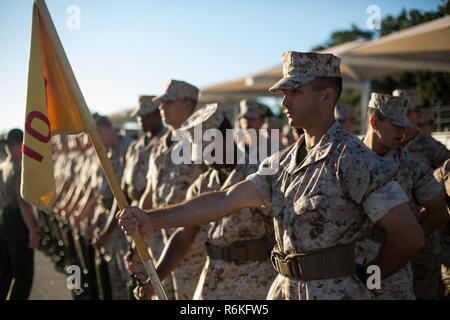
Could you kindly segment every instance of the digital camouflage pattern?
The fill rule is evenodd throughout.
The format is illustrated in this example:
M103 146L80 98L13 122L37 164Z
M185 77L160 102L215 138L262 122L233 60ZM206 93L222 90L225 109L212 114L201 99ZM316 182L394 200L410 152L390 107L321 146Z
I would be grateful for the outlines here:
M401 97L405 99L407 103L407 111L409 112L417 110L418 108L421 104L422 103L421 98L418 92L414 89L397 89L392 92L393 96L397 97Z
M183 144L182 139L185 137L175 130L169 129L167 133L161 138L161 142L150 154L149 166L147 176L147 183L150 184L152 192L152 202L153 208L161 208L171 204L181 203L185 200L187 190L191 185L203 171L200 165L188 164L174 164L171 157L172 152L177 152ZM147 244L152 248L152 258L156 264L173 230L169 229L162 229L164 230L152 232L146 239ZM167 295L173 299L175 295L173 288L174 279L167 279L163 281L163 285L166 290Z
M425 247L411 260L412 264L414 279L414 288L417 299L437 299L439 292L438 286L440 270L438 261L441 250L440 245L440 234L437 232L426 239ZM450 151L441 143L432 137L418 130L416 136L403 147L423 162L434 170L442 166L446 160L450 159Z
M243 117L253 119L255 119L267 116L269 110L267 106L263 104L256 101L246 100L241 100L240 103L240 112L239 117Z
M435 170L444 164L445 161L450 158L450 152L443 144L432 137L427 135L420 131L418 131L415 137L404 146L406 150L412 153L423 162L434 170Z
M188 99L192 100L197 101L199 97L199 89L195 86L189 83L183 81L175 80L169 80L166 84L165 93L153 99L153 103L154 102L158 103L163 100L179 100Z
M136 141L130 144L126 154L126 160L122 182L123 185L127 193L128 197L136 202L138 202L145 190L147 183L147 173L150 154L151 150L155 148L159 145L161 138L168 130L163 126L156 136L151 136L150 134L144 135Z
M386 162L374 154L360 141L354 136L344 131L337 122L334 122L320 141L301 163L297 163L297 153L304 144L304 136L296 144L264 160L258 172L246 178L255 185L267 206L272 205L272 211L276 240L280 250L287 254L300 254L352 243L361 238L368 228L382 218L393 208L409 201L398 183L394 179L398 169L396 165ZM278 275L269 292L268 299L369 299L373 296L355 275L331 279L308 281L297 281ZM279 162L279 170L273 170L273 175L267 175L267 168L276 168L275 161Z
M122 257L126 254L128 247L128 243L124 234L119 228L115 228L104 247L108 271L111 287L112 296L114 300L128 300L127 286L128 276ZM101 218L99 227L104 228L112 207L113 195L105 176L103 170L100 170L99 189L100 197L96 209L96 214L100 214ZM121 180L124 168L126 152L131 142L128 137L118 136L117 143L107 152L117 179Z
M337 57L331 54L322 54L309 52L305 53L290 51L284 53L282 57L283 63L283 78L270 88L270 93L277 93L284 89L290 89L302 86L310 82L318 77L340 77L340 58Z
M431 169L414 156L414 155L401 148L391 150L381 158L397 165L399 169L396 175L396 179L409 199L409 205L412 211L419 220L420 207L433 198L442 192L442 188L433 176ZM411 300L415 299L413 288L413 278L410 262L404 268L382 281L380 290L374 290L373 293L377 299L388 300ZM375 259L382 244L369 238L367 238L362 241L356 243L356 255L358 263L365 265L369 263Z
M394 97L388 94L372 93L371 98L367 107L371 109L379 110L382 115L388 118L391 123L397 126L405 128L413 126L410 121L406 114L407 100L402 97Z
M265 299L272 281L276 274L268 256L266 260L260 261L229 261L208 258L199 280L194 299L199 300L210 300L221 299L240 300L245 299L258 300ZM270 216L270 212L267 208L251 209L246 208L236 214L232 214L210 224L208 235L208 242L221 247L229 246L236 241L258 239L265 237L273 237L273 225ZM237 165L221 188L225 189L244 180L249 175L258 171L258 165ZM238 285L239 290L235 290Z
M208 225L201 226L187 256L180 262L175 270L176 284L179 300L192 300L194 296L195 291L199 277L205 263L207 254L206 255L205 243L207 236ZM220 189L223 182L219 171L210 168L206 172L201 174L188 189L186 195L186 200L188 200L198 196L203 193L216 191Z

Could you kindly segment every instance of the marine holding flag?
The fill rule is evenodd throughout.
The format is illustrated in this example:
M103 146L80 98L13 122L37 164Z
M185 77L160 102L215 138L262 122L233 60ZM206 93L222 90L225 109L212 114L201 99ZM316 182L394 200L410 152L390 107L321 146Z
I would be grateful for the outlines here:
M84 132L88 133L96 152L108 182L120 208L129 207L115 175L113 167L109 161L94 120L86 104L61 43L44 0L35 0L33 6L33 17L28 79L27 106L26 113L24 142L22 148L23 155L22 159L21 194L26 201L44 211L51 212L56 197L55 182L53 167L51 138L55 134L78 134ZM146 247L138 234L134 234L133 238L148 275L157 289L158 298L167 299L160 283Z

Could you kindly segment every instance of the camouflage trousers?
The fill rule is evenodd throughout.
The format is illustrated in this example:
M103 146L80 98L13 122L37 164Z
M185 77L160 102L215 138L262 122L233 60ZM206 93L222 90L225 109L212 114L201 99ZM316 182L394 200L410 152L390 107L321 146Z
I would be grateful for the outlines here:
M278 274L270 289L267 298L269 300L369 300L374 299L373 295L361 281L354 275L338 278L320 280L304 281L299 281L293 280Z
M420 250L411 260L412 270L413 274L414 290L415 295L418 300L434 300L439 299L439 295L440 289L439 290L440 276L439 256L437 253L436 243L439 234L435 233L426 241L425 247Z
M208 257L199 280L194 296L194 300L217 300L221 299L228 300L243 300L247 299L254 300L262 300L266 299L271 284L276 275L269 259L262 261L256 261L246 262L248 261L237 262L214 259Z
M112 296L112 300L128 300L128 289L127 284L129 277L123 258L127 251L128 244L124 235L119 228L115 228L112 233L107 245L105 247L108 272Z
M201 228L196 237L187 256L180 262L174 271L174 277L178 296L178 300L192 300L197 286L198 281L207 257L205 246L204 244L207 238L207 232L206 228Z
M150 250L151 257L154 264L156 266L161 255L164 249L166 243L171 233L167 228L163 230L155 230L151 232L149 236L145 239L145 243L146 243ZM176 290L176 286L174 272L172 272L171 275L162 281L161 282L168 299L171 300L176 300L178 296ZM156 295L152 295L152 299L157 299Z
M379 300L415 300L415 297L413 287L413 278L410 262L407 265L385 279L381 280L380 289L373 289L369 290L373 298ZM366 265L375 259L381 247L381 243L371 239L367 238L357 242L355 246L356 263L362 265Z
M402 268L394 274L386 278L381 281L381 290L374 289L371 292L377 300L416 300L414 293L413 286L413 279L411 267L409 262L404 268Z

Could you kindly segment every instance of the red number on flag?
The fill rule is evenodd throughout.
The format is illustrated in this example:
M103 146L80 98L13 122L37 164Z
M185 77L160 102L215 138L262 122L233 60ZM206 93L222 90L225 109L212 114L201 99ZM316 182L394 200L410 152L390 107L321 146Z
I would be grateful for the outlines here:
M25 125L25 129L27 133L38 140L43 143L47 143L50 141L51 137L50 123L47 117L42 113L37 111L33 111L28 114ZM34 150L23 144L22 147L22 152L31 158L36 160L40 162L43 160L43 156ZM48 133L46 136L37 131L32 127L32 123L35 118L40 120L45 123L48 129Z

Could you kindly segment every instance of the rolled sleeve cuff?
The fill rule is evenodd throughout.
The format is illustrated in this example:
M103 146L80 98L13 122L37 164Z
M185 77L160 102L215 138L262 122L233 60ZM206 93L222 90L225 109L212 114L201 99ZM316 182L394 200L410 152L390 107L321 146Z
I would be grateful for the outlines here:
M258 173L255 173L248 176L247 176L246 180L252 182L260 194L263 199L264 204L267 208L271 205L272 199L271 185L269 185L266 178Z
M405 203L408 203L408 198L401 187L397 181L390 181L372 192L363 202L363 206L366 213L370 220L374 223L384 217L393 208Z

